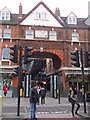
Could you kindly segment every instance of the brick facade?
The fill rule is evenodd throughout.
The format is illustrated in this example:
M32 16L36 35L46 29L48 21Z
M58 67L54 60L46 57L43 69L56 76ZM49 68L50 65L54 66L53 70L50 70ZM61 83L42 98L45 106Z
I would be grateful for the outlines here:
M23 18L22 10L20 10L20 14L19 12L21 18L19 18L17 24L8 24L9 23L2 24L2 38L0 38L0 40L3 40L3 42L1 42L1 57L2 55L2 50L6 45L7 44L7 47L11 46L15 44L16 44L19 46L21 44L23 48L23 50L22 52L24 56L24 48L25 46L32 47L33 49L33 56L31 57L38 58L51 58L53 63L51 63L52 65L51 72L47 66L47 71L50 71L50 73L54 71L54 72L61 68L68 67L72 67L71 62L71 55L70 53L75 50L76 47L79 51L81 47L82 49L83 47L83 51L87 50L87 52L89 47L88 38L88 28L86 24L86 27L84 23L83 23L85 27L79 26L78 27L73 25L66 25L66 22L61 28L59 27L47 26L27 25L22 25L21 26L20 21L22 21L24 17L25 20L25 14ZM35 31L38 30L46 31L48 32L48 36L47 38L35 37ZM34 31L34 38L31 40L27 40L26 37L26 30L29 29L29 28ZM57 40L51 41L49 39L49 31L53 30L51 29L53 28L55 32L56 30L56 36ZM9 38L4 38L4 29L7 28L7 24L8 25L11 30L11 37ZM72 32L74 32L74 31L78 32L79 36L79 41L77 42L73 42L72 39ZM69 70L62 70L63 87L65 88L65 78L66 80L65 72ZM13 79L13 87L17 87L18 85L18 81L17 77L14 76ZM1 61L1 65L8 65L10 64L6 61L2 62ZM40 54L40 50L41 46L43 48L43 52L44 53ZM57 18L59 22L61 22L56 16L51 13L56 20ZM38 8L41 3L42 5L45 3L41 2L37 5ZM49 8L47 8L44 4L44 8L45 6L49 12L50 12ZM63 21L63 18L65 23L65 17L61 17ZM57 15L61 15L60 14L59 12L58 14L56 10ZM16 64L11 63L11 66ZM19 60L19 56L18 54L18 58ZM18 9L22 9L22 6L21 8ZM33 11L35 9L34 7ZM84 22L85 18L83 21ZM81 25L80 23L79 25ZM18 14L17 15L18 17ZM27 18L27 15L26 16Z

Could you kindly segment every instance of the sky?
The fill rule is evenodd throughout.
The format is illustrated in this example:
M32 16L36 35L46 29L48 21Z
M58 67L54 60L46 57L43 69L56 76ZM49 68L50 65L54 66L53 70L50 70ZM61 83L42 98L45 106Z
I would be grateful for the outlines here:
M62 16L64 16L65 17L69 15L71 11L79 18L86 18L88 15L88 3L90 0L42 0L44 2L51 11L55 13L55 9L57 6L60 10L61 17ZM22 3L23 9L23 13L26 14L41 1L41 0L0 0L0 10L2 10L5 6L9 9L11 13L18 13L19 11L19 4Z

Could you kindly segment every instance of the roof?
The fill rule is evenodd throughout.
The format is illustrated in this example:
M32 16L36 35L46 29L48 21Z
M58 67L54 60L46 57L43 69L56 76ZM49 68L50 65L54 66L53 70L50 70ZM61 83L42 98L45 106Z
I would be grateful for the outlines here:
M85 22L86 18L77 18L77 24L67 24L66 21L67 17L62 17L61 15L59 19L47 6L46 6L44 2L42 2L42 1L38 3L31 11L26 14L22 14L22 18L17 17L19 16L19 14L15 14L11 13L11 17L10 21L3 20L5 21L0 20L0 24L5 25L3 24L8 25L6 24L11 25L15 25L19 24L27 17L39 6L42 4L51 14L60 24L67 28L79 28L83 29L81 28L87 29L88 27L89 26L85 24Z
M20 23L33 12L38 6L43 5L52 15L62 26L63 24L60 19L59 20L57 16L55 16L55 14L43 3L45 2L40 1L42 2L39 2L27 15L18 23Z

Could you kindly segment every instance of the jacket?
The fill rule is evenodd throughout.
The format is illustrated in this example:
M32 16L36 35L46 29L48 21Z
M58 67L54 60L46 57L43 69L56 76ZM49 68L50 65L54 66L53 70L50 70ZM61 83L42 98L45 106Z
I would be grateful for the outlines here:
M32 88L31 87L30 94L30 103L35 103L39 102L39 96L37 90L38 89Z

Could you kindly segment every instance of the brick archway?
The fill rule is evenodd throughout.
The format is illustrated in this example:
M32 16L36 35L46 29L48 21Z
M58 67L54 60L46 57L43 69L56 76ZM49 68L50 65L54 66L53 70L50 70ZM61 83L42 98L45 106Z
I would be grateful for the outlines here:
M58 49L54 50L56 49L44 49L43 52L40 52L40 49L33 49L32 53L33 51L33 53L32 57L35 58L51 58L53 60L53 64L54 70L59 69L62 65L63 67L64 62L63 55L63 51Z
M64 56L63 45L59 42L54 41L50 42L51 41L47 41L41 40L43 41L37 40L33 40L27 41L29 40L24 40L19 43L21 44L24 49L26 47L24 46L31 47L33 48L32 52L33 52L32 58L52 58L53 62L54 71L55 70L56 70L60 68L62 66L64 66ZM40 48L43 48L43 51L41 52ZM23 52L24 54L24 51Z

